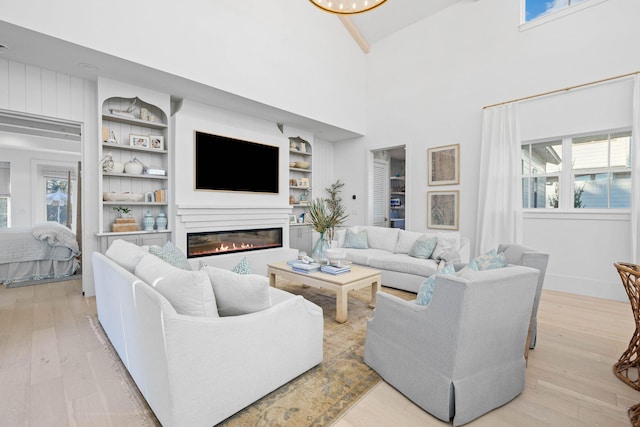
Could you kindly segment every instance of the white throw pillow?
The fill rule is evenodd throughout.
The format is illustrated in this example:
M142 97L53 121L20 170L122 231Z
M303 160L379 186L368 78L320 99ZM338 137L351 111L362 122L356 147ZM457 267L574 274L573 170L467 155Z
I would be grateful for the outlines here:
M418 238L420 238L424 233L419 232L405 231L407 230L399 230L398 239L394 251L395 253L408 254L411 249ZM437 237L433 233L432 237Z
M251 313L269 308L271 305L271 298L269 288L269 282L267 277L255 274L238 274L232 271L210 266L204 266L201 271L205 272L209 277L216 299L219 316L231 316Z
M113 241L108 249L105 253L106 256L133 274L136 266L144 256L148 254L148 247L141 247L127 241L118 238L117 240Z
M459 232L440 232L437 236L438 241L436 246L431 257L433 259L444 259L451 262L458 261L457 259L451 259L451 254L457 253L459 251L460 247L461 236ZM458 256L459 259L459 253Z
M135 275L153 287L171 303L177 313L187 315L202 317L219 317L217 309L216 300L208 275L202 271L189 271L178 268L166 262L151 254L146 254L138 263L135 269Z

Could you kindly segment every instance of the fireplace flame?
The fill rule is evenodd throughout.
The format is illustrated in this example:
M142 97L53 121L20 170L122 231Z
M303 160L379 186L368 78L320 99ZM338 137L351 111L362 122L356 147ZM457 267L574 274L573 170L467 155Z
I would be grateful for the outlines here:
M249 249L254 247L254 245L253 244L245 243L241 243L237 245L234 243L230 244L232 245L227 245L223 243L222 243L213 251L217 252L236 251L234 250Z

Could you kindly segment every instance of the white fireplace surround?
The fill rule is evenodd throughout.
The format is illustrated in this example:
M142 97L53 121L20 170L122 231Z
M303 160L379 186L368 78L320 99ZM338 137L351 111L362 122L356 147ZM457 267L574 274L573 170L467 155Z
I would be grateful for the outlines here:
M207 257L195 258L189 262L196 263L203 261L222 268L231 268L244 257L248 258L255 273L266 274L266 263L288 260L294 258L297 254L297 250L289 248L289 215L291 211L291 206L222 206L178 204L176 214L176 245L186 253L187 243L187 233L221 231L277 227L282 229L283 247Z

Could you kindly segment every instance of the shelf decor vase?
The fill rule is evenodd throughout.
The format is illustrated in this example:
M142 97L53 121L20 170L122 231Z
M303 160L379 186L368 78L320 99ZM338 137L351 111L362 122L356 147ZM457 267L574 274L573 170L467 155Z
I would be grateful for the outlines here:
M168 221L166 216L164 212L160 212L156 218L156 225L158 230L166 230Z
M151 231L154 229L155 221L150 211L147 211L144 216L143 221L144 230L147 231Z
M321 232L319 237L315 243L312 252L312 258L317 262L323 262L327 260L324 253L327 248L328 250L330 246L328 242L326 241L324 232Z

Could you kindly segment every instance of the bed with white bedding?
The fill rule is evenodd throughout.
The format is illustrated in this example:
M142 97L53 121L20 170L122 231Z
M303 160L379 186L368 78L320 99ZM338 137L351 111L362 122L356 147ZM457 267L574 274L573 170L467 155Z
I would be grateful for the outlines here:
M64 226L54 222L38 223L32 227L21 227L6 229L0 229L0 284L8 284L35 280L59 278L73 275L78 269L80 265L78 259L80 252L75 234Z

